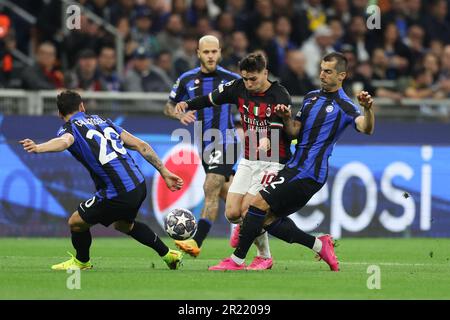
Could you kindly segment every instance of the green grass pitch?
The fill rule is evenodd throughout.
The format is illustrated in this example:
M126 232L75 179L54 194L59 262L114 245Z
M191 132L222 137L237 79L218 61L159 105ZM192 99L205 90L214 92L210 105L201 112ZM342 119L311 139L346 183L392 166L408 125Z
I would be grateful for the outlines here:
M450 299L450 239L343 239L338 241L336 252L340 261L341 271L337 273L330 271L325 263L315 261L311 251L298 245L290 245L275 239L271 239L271 247L275 260L274 269L265 271L249 271L217 272L207 271L207 267L232 253L227 239L207 239L204 243L201 255L195 259L185 255L183 267L179 270L169 270L155 252L127 237L115 238L94 238L91 253L94 269L81 272L81 289L68 290L66 283L71 275L63 271L52 271L49 266L67 259L66 251L73 251L70 239L12 238L0 238L0 299L163 299L174 300L197 299L209 300L214 299L236 300L247 299L409 299ZM367 286L368 279L375 274L367 272L370 265L377 265L380 269L380 289L369 290ZM248 258L253 258L256 249L252 248ZM165 237L165 242L174 248L173 242Z

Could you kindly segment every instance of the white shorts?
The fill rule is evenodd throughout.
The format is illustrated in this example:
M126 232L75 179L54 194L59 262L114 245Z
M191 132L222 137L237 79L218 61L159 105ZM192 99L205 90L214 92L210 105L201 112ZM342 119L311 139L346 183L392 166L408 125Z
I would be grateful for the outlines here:
M240 194L244 195L248 193L255 196L264 186L272 181L280 170L285 166L279 163L262 161L256 160L257 161L252 161L242 158L239 163L238 167L228 192Z

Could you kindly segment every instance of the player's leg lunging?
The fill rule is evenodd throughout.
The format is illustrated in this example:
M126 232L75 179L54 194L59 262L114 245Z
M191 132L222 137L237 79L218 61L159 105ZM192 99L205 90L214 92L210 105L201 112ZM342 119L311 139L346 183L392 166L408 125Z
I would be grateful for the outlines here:
M170 269L177 269L180 265L182 256L180 252L174 250L170 250L154 232L154 231L145 224L141 222L136 221L132 222L124 221L116 221L114 224L114 228L119 231L130 236L134 239L142 244L155 250L158 254L164 261L168 265Z
M71 231L71 240L76 252L75 256L69 253L72 257L70 259L61 263L52 266L53 271L54 270L81 269L91 269L93 266L90 261L90 248L92 241L92 237L90 231L90 225L83 221L78 212L79 211L75 211L69 219L68 223Z
M181 241L175 241L176 244L180 249L194 257L197 257L200 253L203 242L207 236L213 223L217 218L219 206L219 198L221 190L225 182L225 178L223 175L208 173L206 176L204 185L205 201L201 216L197 225L197 231L192 239Z

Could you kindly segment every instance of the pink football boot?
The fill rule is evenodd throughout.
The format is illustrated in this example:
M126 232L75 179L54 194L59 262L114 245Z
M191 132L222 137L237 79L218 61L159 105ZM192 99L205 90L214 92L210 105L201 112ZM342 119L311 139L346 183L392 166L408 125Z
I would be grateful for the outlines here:
M317 238L322 242L322 248L320 252L318 255L320 259L318 260L323 260L330 266L330 270L335 271L339 271L339 263L335 254L334 249L333 241L331 235L324 235Z
M273 259L271 258L264 258L260 256L256 256L252 262L246 269L249 270L267 270L272 268L273 264Z
M245 264L240 265L234 262L231 257L230 257L223 259L218 265L207 268L209 269L207 270L217 271L236 270L245 270L246 268Z

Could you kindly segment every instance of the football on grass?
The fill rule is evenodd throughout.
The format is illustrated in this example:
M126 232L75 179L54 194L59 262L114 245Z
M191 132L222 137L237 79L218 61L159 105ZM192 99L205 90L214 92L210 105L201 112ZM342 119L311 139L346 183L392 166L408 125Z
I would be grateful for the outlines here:
M177 208L170 211L167 215L164 222L164 226L165 230L170 237L176 240L185 240L191 238L194 234L196 230L197 226L196 222L195 217L189 210L181 208Z

